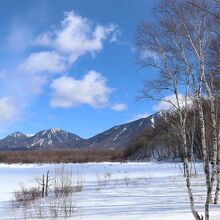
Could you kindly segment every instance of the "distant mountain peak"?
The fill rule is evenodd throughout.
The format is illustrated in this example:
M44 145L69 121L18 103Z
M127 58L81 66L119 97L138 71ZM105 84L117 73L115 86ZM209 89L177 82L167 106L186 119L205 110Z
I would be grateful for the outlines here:
M21 137L26 137L26 135L19 131L15 132L7 136L10 137L18 138Z
M58 128L52 128L48 130L55 133L57 133L55 132L64 131L62 129Z
M36 134L32 137L29 138L27 142L28 142L28 146L32 148L34 147L41 148L48 148L46 147L53 148L65 148L80 147L81 142L83 139L76 135L69 132L67 132L59 128L49 128L51 129L41 131Z
M17 142L18 144L19 142L24 140L29 137L26 136L26 135L21 132L17 131L18 132L15 132L9 135L2 140L0 142L4 149L5 148L12 148L12 149L17 146Z

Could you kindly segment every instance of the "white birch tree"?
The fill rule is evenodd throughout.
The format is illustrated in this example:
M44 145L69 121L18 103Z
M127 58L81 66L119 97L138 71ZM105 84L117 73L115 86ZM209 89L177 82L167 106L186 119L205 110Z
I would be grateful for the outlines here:
M209 60L213 58L210 56L213 43L216 39L219 27L216 17L206 12L211 10L207 0L195 1L190 2L174 0L166 0L160 2L157 6L155 12L155 19L151 25L145 22L141 23L138 29L136 41L136 46L138 54L138 62L142 67L151 66L157 69L160 73L159 78L145 85L143 92L143 97L169 102L178 116L178 123L173 123L169 121L170 125L174 127L179 134L184 154L183 161L186 172L186 183L190 200L191 210L196 220L200 220L204 218L198 215L194 205L194 197L192 191L191 178L189 166L188 149L186 130L186 122L190 99L196 100L196 104L199 116L201 143L202 155L202 159L204 166L204 170L206 186L206 198L204 211L206 220L209 220L209 207L212 200L212 195L216 174L217 172L217 184L220 181L220 153L218 139L218 133L215 91L213 85L213 73L208 66ZM210 106L211 124L213 132L212 137L212 146L207 146L205 120L203 103L204 99L208 100ZM175 103L162 97L155 94L168 94L163 92L166 91L175 96ZM219 185L217 185L215 202L218 202ZM199 4L199 8L194 6Z

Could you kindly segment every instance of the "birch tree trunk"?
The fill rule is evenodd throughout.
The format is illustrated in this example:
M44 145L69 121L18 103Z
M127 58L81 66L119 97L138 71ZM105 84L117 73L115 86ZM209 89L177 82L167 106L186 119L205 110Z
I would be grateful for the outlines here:
M220 151L219 140L219 136L218 138L218 142L217 157L217 171L216 178L217 180L215 193L214 204L219 204L219 198L220 194L219 196L220 192L219 194L220 190Z
M202 155L203 154L204 171L205 175L207 192L206 196L205 209L205 220L209 220L209 205L210 203L212 190L211 185L210 175L209 160L207 148L205 132L205 125L203 109L202 102L202 93L203 79L204 67L202 55L200 55L200 60L199 77L199 81L198 98L197 102L198 104L199 118L201 133Z
M199 216L199 215L195 208L194 196L193 196L191 180L191 175L189 162L187 154L187 145L186 136L186 132L183 131L183 147L184 151L183 160L185 168L185 177L187 189L189 197L190 204L191 210L191 211L193 215L196 220L203 220L203 216Z
M203 68L201 68L201 76L203 79L208 96L209 102L210 102L211 114L211 124L213 133L212 138L212 145L211 168L211 178L210 182L211 192L210 199L210 203L212 203L212 193L214 185L215 178L219 168L218 167L219 161L217 160L218 156L217 154L218 150L218 140L217 125L217 121L215 109L216 109L215 104L215 98L209 84L208 83L206 79L206 77L204 73L204 62L202 58L201 57ZM219 184L220 178L220 177L218 177L217 180L217 185L216 192ZM214 203L217 201L217 198L215 196ZM218 173L219 176L220 174L220 173ZM218 196L217 194L214 195ZM220 170L218 171L220 172Z

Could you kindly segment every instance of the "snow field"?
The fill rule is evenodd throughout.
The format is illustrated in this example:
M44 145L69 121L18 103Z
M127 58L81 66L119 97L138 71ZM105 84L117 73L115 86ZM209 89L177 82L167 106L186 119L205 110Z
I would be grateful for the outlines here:
M63 166L64 168L73 172L73 175L80 175L83 183L83 190L73 194L72 199L74 207L74 213L70 219L84 220L147 220L193 220L190 210L184 178L182 177L180 166L174 163L157 163L152 162L148 163L96 163L74 164L67 164L63 165L57 164L39 164L21 165L17 164L11 165L0 164L0 219L24 219L22 210L17 209L15 210L11 208L11 201L13 197L13 192L19 188L19 184L23 183L27 186L34 186L33 180L50 170L50 176L53 177L56 170ZM193 179L194 191L196 198L196 206L201 211L203 207L205 184L200 172L197 178ZM211 220L220 220L220 205L211 205ZM43 205L50 204L48 200L44 200ZM202 167L198 164L198 170ZM28 219L34 219L33 216ZM60 220L65 218L56 218Z

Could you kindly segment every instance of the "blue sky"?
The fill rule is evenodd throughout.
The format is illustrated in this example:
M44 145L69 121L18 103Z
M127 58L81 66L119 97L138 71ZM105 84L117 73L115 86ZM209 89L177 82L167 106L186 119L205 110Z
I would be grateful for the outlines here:
M0 137L18 130L28 134L33 134L41 130L56 127L72 132L84 138L90 137L115 125L128 122L142 116L151 114L158 110L157 104L151 101L137 102L136 98L144 80L150 80L154 72L151 68L143 71L138 71L138 67L135 63L135 52L133 47L135 31L139 21L151 19L151 9L156 1L152 0L73 0L40 0L36 1L32 0L9 0L1 2L0 13L0 44L0 87Z

